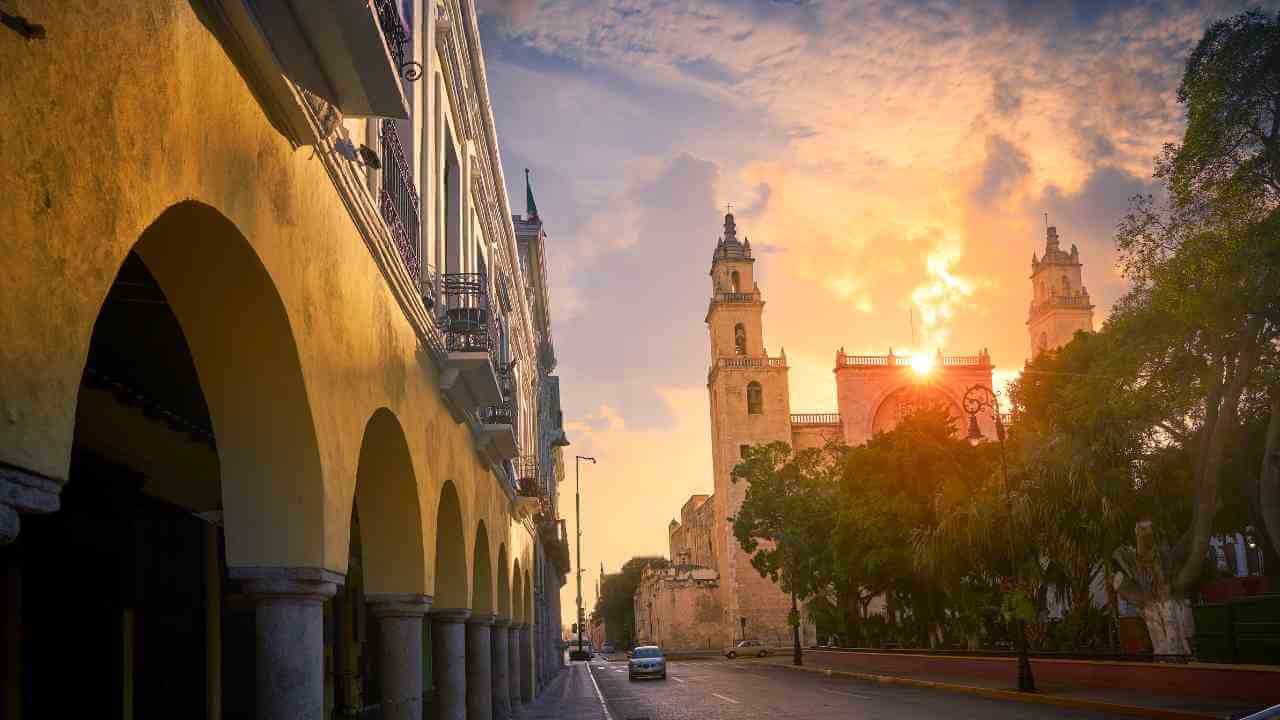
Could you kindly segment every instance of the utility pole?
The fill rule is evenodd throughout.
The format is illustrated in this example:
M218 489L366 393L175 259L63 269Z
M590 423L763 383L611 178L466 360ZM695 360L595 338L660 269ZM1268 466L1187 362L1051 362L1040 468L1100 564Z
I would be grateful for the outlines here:
M577 647L578 651L582 650L584 612L582 593L582 568L581 545L582 535L581 520L580 479L580 462L585 460L593 464L597 463L595 458L586 456L575 456L575 513L577 557Z

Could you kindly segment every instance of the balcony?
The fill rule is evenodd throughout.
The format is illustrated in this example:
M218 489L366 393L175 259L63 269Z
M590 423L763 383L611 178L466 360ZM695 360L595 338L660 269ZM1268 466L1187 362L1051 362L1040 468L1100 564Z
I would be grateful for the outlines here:
M501 464L516 457L520 451L515 432L517 421L517 404L512 385L510 366L498 368L497 375L501 398L497 403L479 408L478 413L480 444L483 453L495 464Z
M396 122L383 119L380 132L382 151L380 206L381 213L389 228L402 260L416 286L421 286L422 278L418 254L420 230L420 210L418 193L413 180L411 165L407 162L396 129Z
M443 336L445 355L445 366L440 378L440 386L456 419L461 420L464 415L477 409L500 405L505 399L499 377L497 355L499 343L487 287L487 276L479 273L454 273L440 275L440 298L437 324ZM504 423L487 423L498 426Z
M393 0L379 0L376 14L368 1L336 0L309 0L305 2L280 2L269 0L214 0L214 4L236 23L243 7L251 8L254 26L260 30L274 58L289 79L332 104L346 116L409 118L409 105L403 92L400 75L412 80L413 66L393 57L395 53L403 54L403 45L388 41L396 31L408 38Z

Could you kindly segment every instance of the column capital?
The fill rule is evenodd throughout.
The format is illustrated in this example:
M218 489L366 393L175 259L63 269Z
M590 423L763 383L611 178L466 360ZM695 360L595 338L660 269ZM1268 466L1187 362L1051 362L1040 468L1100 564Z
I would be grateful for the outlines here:
M53 479L8 465L0 463L0 545L8 544L17 538L20 531L19 512L31 514L42 514L54 512L60 508L59 494L62 484Z
M522 630L527 628L530 624L523 622L517 622L513 620L510 625L510 629L515 630Z
M501 617L495 617L493 624L496 627L504 628L510 626L511 622L511 618Z
M490 626L495 624L497 616L493 613L473 613L470 618L466 621L469 624Z
M308 567L229 567L228 571L231 579L241 581L243 592L261 599L267 598L290 599L320 603L336 594L337 587L345 582L345 575L324 568Z
M433 621L445 623L465 623L471 614L470 609L464 608L440 608L438 609L432 609L429 613Z
M366 595L366 603L375 617L420 617L425 615L430 611L432 600L431 595L411 593L376 593Z

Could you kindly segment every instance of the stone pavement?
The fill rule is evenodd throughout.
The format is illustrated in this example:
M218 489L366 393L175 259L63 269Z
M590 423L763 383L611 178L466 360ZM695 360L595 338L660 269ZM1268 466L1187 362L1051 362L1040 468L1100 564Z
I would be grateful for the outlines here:
M586 664L582 662L575 662L559 673L547 688L532 702L520 709L516 716L522 720L608 720L601 701Z

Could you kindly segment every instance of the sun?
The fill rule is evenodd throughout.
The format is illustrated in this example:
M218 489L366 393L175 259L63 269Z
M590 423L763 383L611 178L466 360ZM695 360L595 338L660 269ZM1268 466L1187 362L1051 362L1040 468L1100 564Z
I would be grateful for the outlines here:
M934 363L934 358L926 353L920 353L912 356L910 364L913 370L917 375L924 376L929 374L933 367Z

